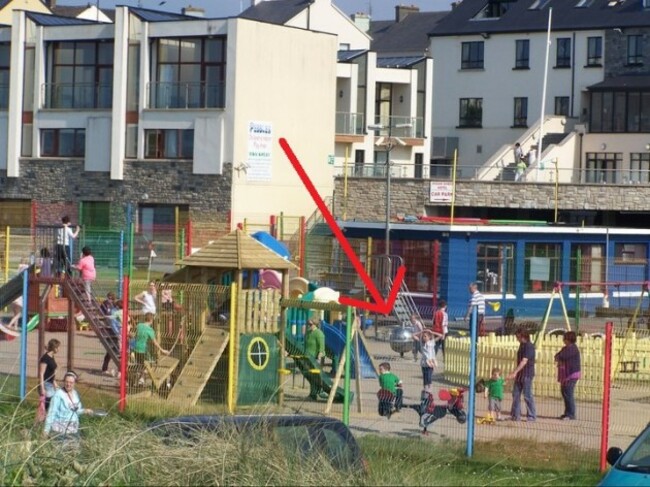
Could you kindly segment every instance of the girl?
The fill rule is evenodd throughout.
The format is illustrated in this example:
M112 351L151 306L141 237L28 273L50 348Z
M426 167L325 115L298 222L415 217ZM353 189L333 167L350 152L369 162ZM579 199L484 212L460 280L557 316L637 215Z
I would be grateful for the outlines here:
M426 329L421 333L421 341L422 345L421 350L421 365L423 377L423 387L425 391L430 392L433 379L433 372L437 365L435 357L435 342L433 338L433 334L430 330Z
M54 356L58 351L61 343L56 339L52 339L48 341L46 353L40 358L39 363L40 395L44 397L46 410L48 409L52 398L55 394L58 387L55 377L57 366Z

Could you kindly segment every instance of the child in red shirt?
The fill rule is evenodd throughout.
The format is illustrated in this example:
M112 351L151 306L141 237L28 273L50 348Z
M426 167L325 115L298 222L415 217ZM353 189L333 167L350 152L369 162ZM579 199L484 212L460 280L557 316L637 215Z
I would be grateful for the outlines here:
M82 250L82 256L77 265L73 266L76 269L80 271L81 277L84 282L84 286L88 301L90 301L92 297L92 289L91 284L96 278L96 272L94 258L89 247L85 246Z

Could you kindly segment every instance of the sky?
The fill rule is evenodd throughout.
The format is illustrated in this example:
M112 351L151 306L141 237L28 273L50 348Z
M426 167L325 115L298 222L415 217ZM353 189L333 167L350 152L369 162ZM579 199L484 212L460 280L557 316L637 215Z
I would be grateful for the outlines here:
M139 6L152 9L176 12L180 12L181 8L189 6L201 7L206 10L206 16L213 17L232 16L236 15L251 4L251 0L57 0L58 5L85 5L99 2L100 8L112 8L116 5L124 5ZM336 5L347 14L352 14L358 12L368 13L372 9L372 20L384 20L394 18L394 6L400 3L419 6L421 11L437 11L450 9L451 0L406 0L402 2L398 0L332 0Z

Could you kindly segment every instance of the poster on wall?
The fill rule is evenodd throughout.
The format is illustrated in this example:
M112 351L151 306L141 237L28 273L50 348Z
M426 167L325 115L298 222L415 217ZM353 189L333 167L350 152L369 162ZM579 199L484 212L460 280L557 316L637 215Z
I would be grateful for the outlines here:
M430 182L430 188L429 201L432 203L450 203L452 200L452 191L453 193L452 183L448 182Z
M258 181L267 182L271 181L272 175L272 149L273 143L272 128L272 124L268 122L250 121L248 127L248 144L247 165L248 163L247 178L248 181Z

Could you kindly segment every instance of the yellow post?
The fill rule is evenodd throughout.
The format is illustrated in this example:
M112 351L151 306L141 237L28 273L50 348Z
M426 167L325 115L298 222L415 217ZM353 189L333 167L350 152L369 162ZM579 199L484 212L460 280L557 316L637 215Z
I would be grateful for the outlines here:
M238 288L237 283L233 282L231 285L230 310L230 318L229 329L230 333L229 342L228 371L227 404L229 413L234 414L236 403L236 383L237 381L235 368L237 348L237 311L236 309L238 293Z
M451 202L450 225L453 225L454 221L455 204L456 192L456 184L457 162L457 158L458 150L455 148L454 152L452 172L452 195Z
M347 220L347 203L348 181L348 159L349 149L347 145L345 149L344 168L344 181L343 204L343 221Z
M244 232L244 233L248 233L247 230L247 220L245 217L243 220L243 224L242 228Z

